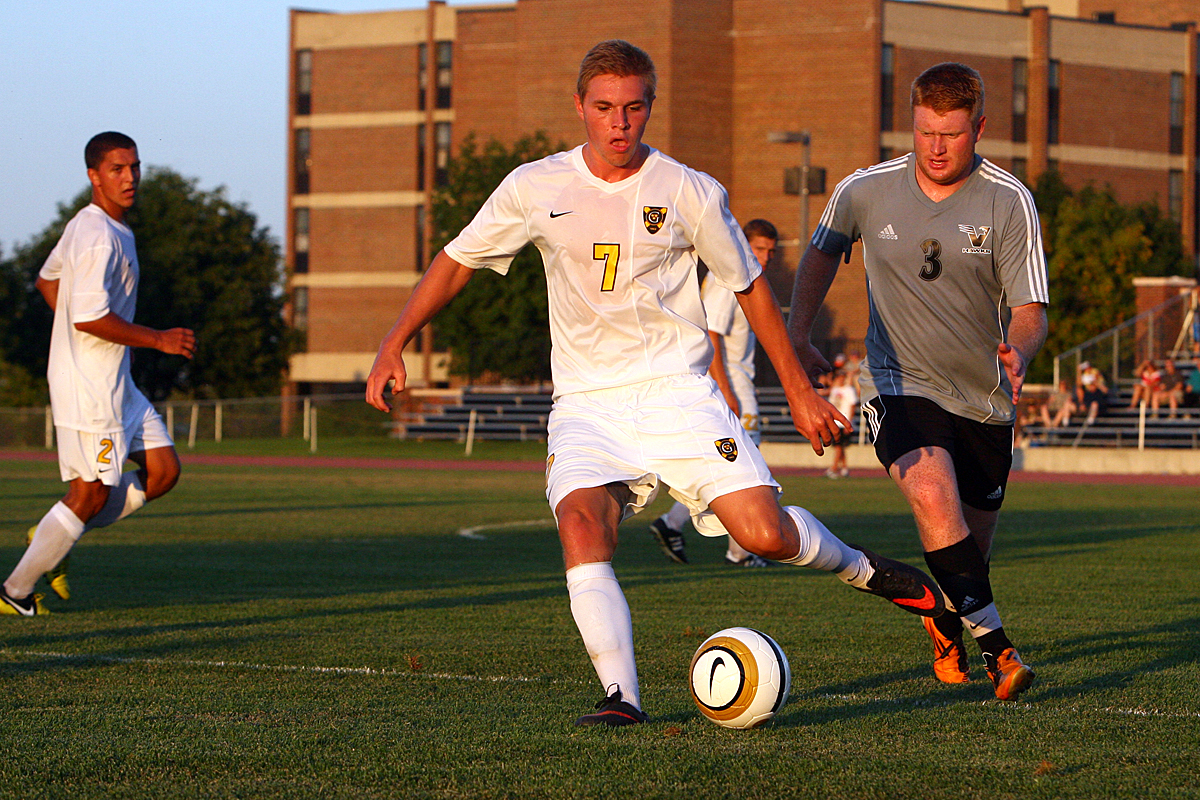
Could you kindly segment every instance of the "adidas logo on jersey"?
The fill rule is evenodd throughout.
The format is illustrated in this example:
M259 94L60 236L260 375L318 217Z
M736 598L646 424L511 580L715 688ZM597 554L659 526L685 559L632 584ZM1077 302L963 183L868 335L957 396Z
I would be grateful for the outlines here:
M885 228L878 233L877 237L881 239L898 240L898 235L894 232L892 224L888 224Z

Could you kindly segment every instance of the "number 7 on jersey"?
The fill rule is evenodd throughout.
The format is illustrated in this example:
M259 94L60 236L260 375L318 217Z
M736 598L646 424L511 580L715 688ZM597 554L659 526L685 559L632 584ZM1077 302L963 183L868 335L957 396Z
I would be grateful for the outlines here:
M604 266L601 288L601 292L609 292L614 290L617 271L617 266L620 254L620 245L616 243L593 243L593 260L603 260Z

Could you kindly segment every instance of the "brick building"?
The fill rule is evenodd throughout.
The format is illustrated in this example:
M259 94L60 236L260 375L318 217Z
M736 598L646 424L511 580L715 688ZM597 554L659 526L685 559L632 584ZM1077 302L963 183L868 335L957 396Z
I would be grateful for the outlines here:
M801 239L811 232L828 197L815 182L811 199L788 192L784 176L807 160L826 175L825 192L849 172L911 149L908 85L923 68L944 60L964 61L981 71L987 87L987 126L978 152L1032 184L1047 169L1058 169L1070 185L1111 183L1124 202L1154 200L1180 222L1187 248L1197 251L1197 38L1200 0L1147 3L1136 0L1052 0L1037 8L1022 8L1019 0L961 0L956 5L889 0L647 0L632 7L612 0L518 0L504 4L454 7L435 2L419 10L345 14L292 10L287 260L295 324L307 341L290 365L296 388L363 382L383 337L429 261L425 209L441 168L468 132L507 143L541 129L554 141L579 142L583 134L571 98L579 61L592 43L622 37L648 50L659 69L659 93L645 141L685 163L710 173L729 189L733 212L741 219L768 217L780 227L783 248L770 273L785 303ZM836 346L861 339L867 322L862 261L857 251L829 293L820 334ZM409 366L412 386L446 381L446 360L421 341L413 344Z

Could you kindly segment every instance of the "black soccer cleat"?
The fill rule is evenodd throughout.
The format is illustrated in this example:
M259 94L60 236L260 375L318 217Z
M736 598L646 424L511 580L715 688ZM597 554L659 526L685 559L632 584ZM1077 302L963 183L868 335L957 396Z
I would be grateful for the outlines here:
M884 557L862 547L852 544L848 546L865 553L874 572L866 587L858 590L884 598L906 611L923 617L938 617L945 611L945 603L941 589L926 573L907 564Z
M615 689L612 693L595 705L596 711L579 717L576 721L576 726L591 726L602 725L612 727L625 726L646 723L649 717L639 709L622 700L622 694L619 689Z
M681 531L670 528L660 517L650 524L650 531L664 553L669 558L676 563L687 564L688 560L686 556L684 536Z

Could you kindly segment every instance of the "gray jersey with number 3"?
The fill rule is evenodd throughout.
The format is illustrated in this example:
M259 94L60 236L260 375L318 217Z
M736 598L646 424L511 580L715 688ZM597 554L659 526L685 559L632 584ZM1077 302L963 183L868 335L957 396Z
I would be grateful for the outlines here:
M871 311L862 374L863 402L879 394L924 396L951 413L986 423L1009 424L1015 417L1010 385L997 356L997 346L1006 339L1011 308L1035 302L1048 303L1047 275L1038 219L1031 193L1014 177L978 155L969 179L951 196L937 203L927 197L917 184L912 154L855 172L837 185L811 242L824 253L844 253L848 259L853 242L862 239Z

